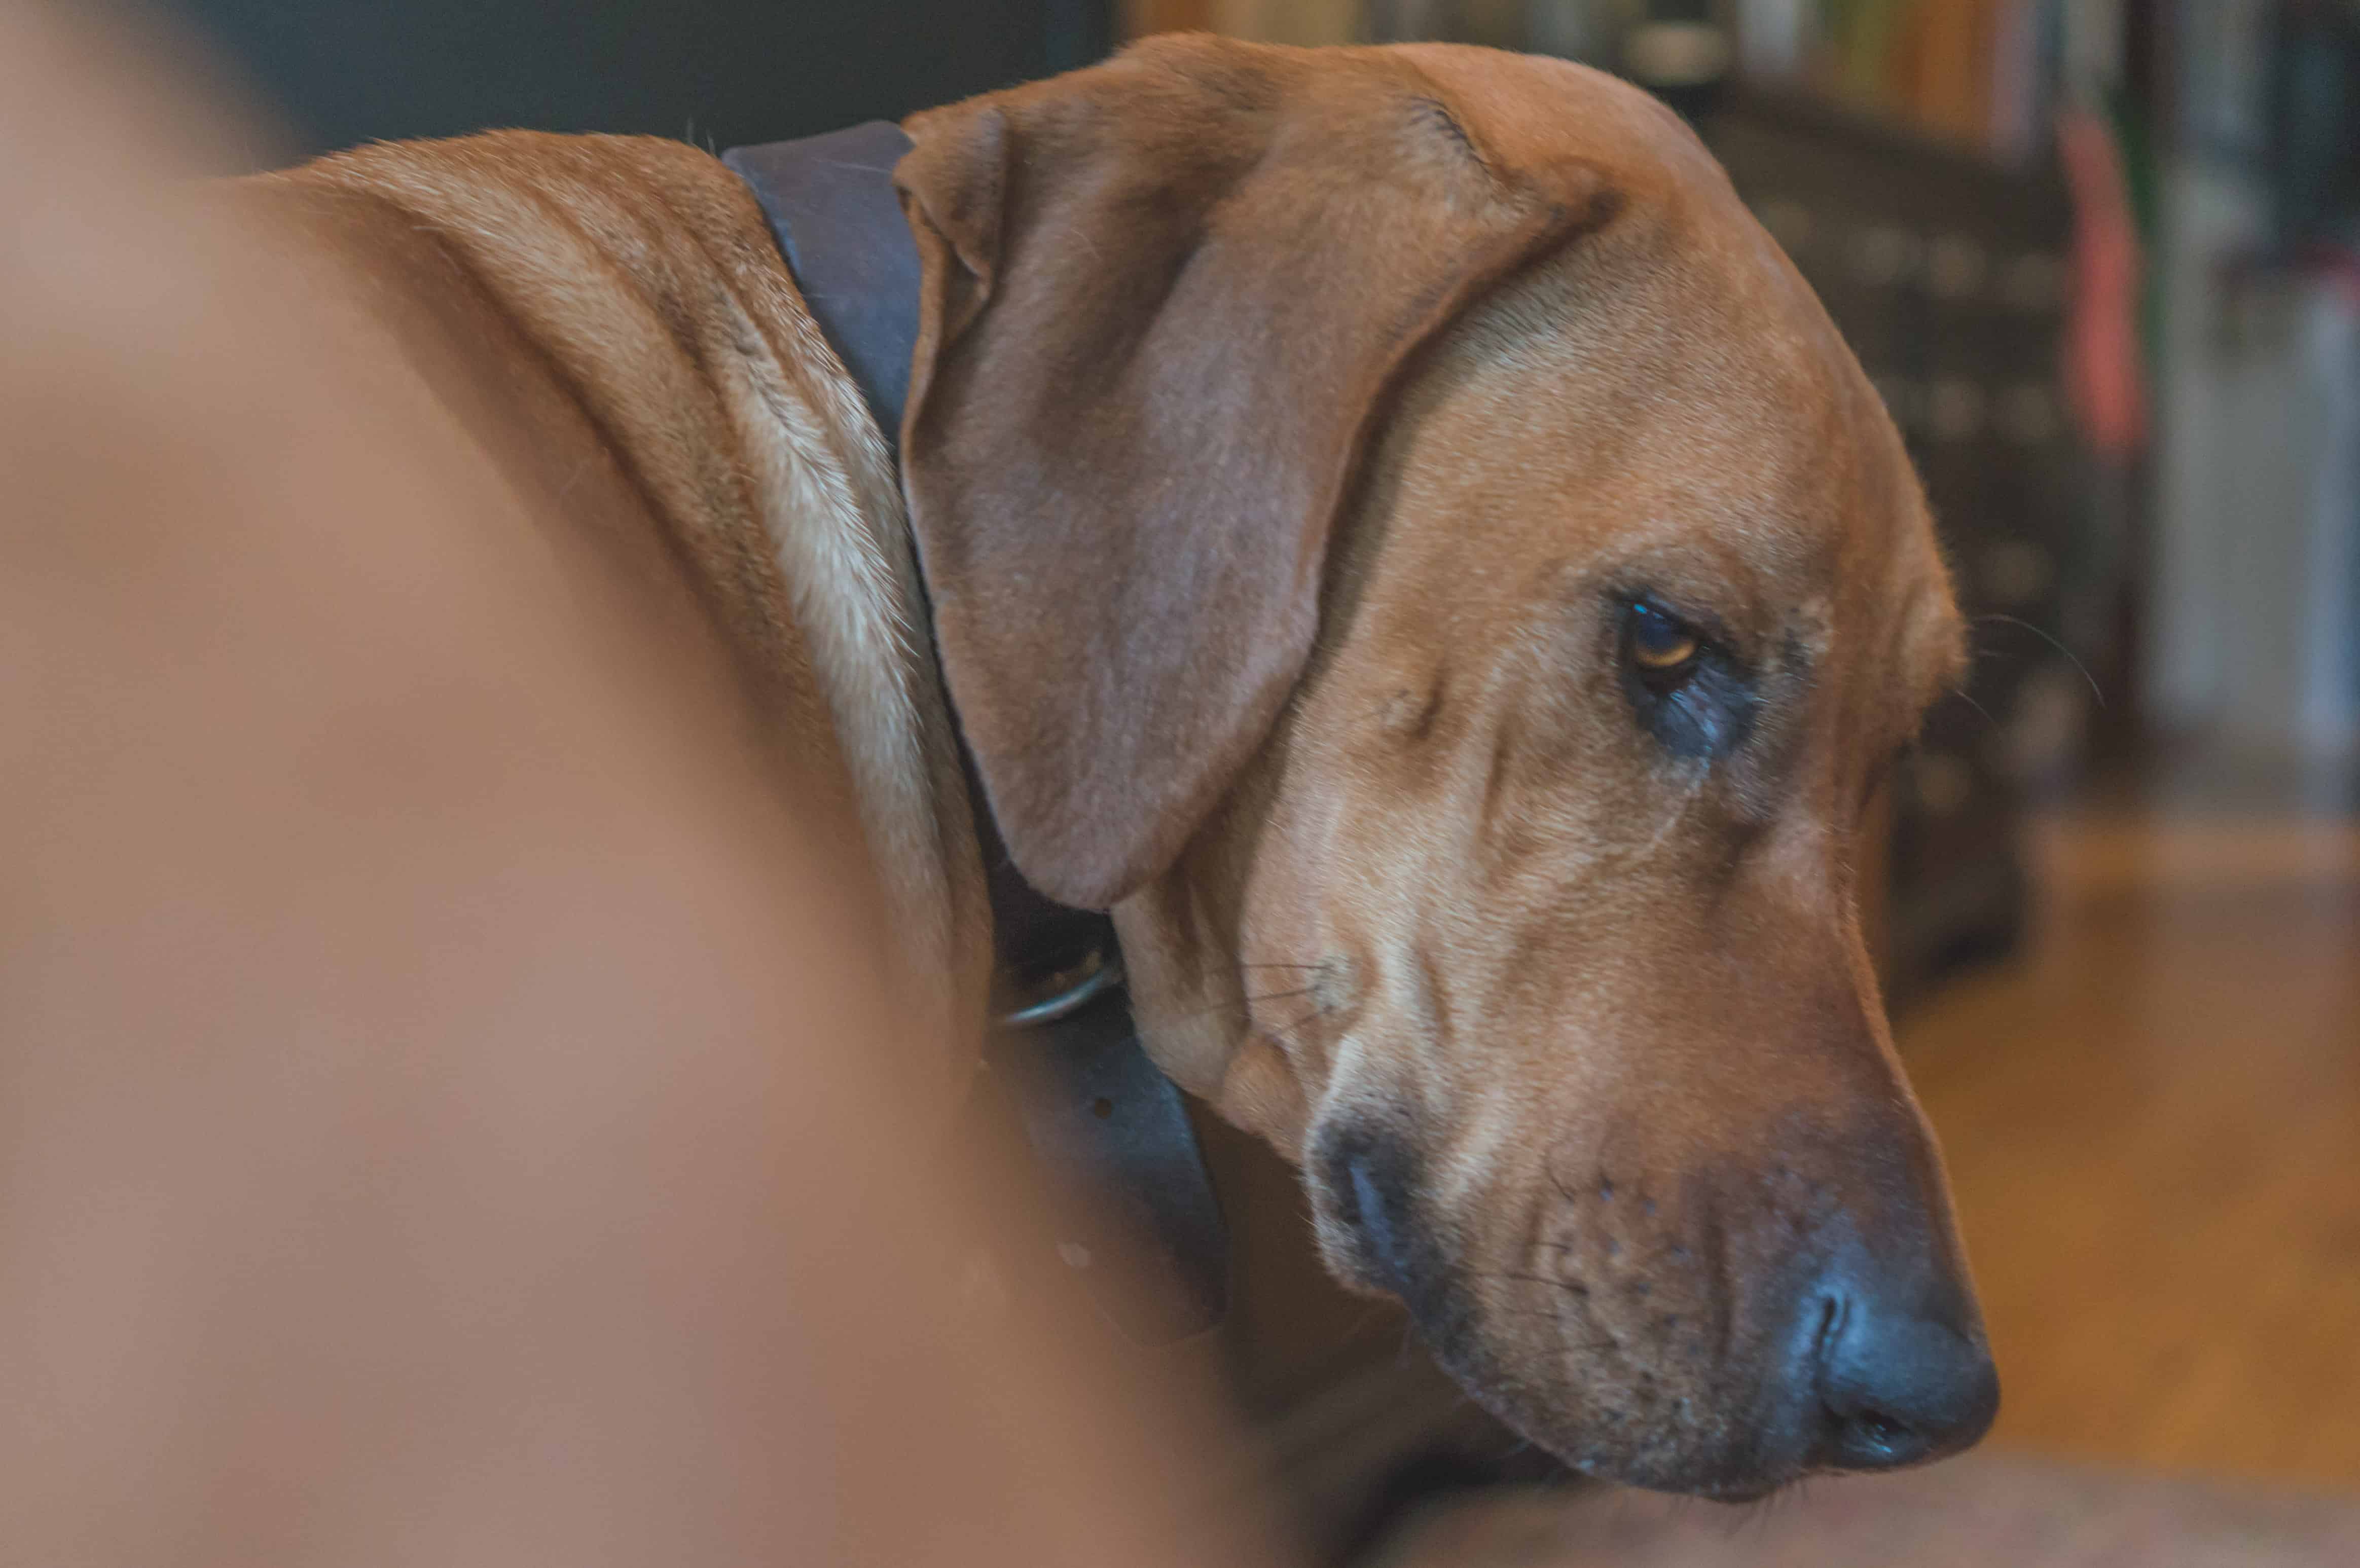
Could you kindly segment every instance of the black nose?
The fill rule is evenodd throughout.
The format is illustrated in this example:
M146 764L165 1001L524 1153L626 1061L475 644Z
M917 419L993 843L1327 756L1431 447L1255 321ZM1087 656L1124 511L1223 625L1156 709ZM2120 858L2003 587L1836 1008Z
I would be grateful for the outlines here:
M1961 1323L1969 1312L1926 1312L1898 1306L1872 1285L1851 1279L1830 1290L1820 1344L1819 1394L1828 1423L1822 1447L1823 1463L1837 1469L1887 1470L1960 1452L1980 1439L1991 1425L1999 1406L1998 1376L1980 1332Z

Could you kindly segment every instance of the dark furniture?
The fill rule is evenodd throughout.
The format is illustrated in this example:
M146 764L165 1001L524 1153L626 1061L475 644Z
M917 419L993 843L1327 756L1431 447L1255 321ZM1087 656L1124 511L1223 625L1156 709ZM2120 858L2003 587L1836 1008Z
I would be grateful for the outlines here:
M2080 728L2088 691L2061 648L2074 605L2105 591L2082 468L2059 381L2071 216L2065 188L2048 169L2013 169L1890 126L1796 97L1739 92L1711 109L1700 127L1743 194L1816 289L1891 408L1920 473L1973 632L1974 665L1964 693L1941 702L1895 782L1883 954L1888 986L1904 1000L1962 961L2007 949L2025 916L2026 876L2018 839L2023 781L2058 767Z

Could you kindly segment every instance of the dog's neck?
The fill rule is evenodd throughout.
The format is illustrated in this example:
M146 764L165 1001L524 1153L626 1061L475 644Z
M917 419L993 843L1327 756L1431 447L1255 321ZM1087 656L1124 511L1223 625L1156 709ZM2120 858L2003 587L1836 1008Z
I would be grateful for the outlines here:
M1026 881L1008 853L970 754L959 747L990 909L995 983L1005 1026L995 1037L1006 1083L1032 1147L1073 1188L1103 1199L1106 1220L1065 1239L1060 1256L1109 1260L1089 1276L1104 1309L1139 1342L1154 1345L1197 1334L1218 1322L1226 1310L1227 1231L1179 1092L1142 1052L1120 980L1112 921L1103 913L1055 904ZM811 139L730 151L723 160L757 196L807 309L860 394L890 449L898 446L918 331L921 277L917 255L890 176L911 142L897 127L880 122ZM946 698L951 686L930 636L923 551L911 540L919 567L912 626L935 658Z
M729 150L721 159L756 194L807 307L858 388L888 446L897 450L919 331L921 265L890 178L893 167L913 144L897 125L873 122L818 136ZM1018 872L1002 842L971 758L962 748L975 822L984 858L993 920L995 962L1002 979L1022 993L1033 993L1114 950L1110 923L1102 913L1070 909L1043 896ZM924 562L918 551L922 592Z

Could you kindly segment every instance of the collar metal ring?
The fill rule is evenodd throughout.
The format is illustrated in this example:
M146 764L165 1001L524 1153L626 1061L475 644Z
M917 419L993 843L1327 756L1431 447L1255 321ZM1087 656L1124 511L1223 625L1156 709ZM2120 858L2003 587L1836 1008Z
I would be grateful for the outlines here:
M1000 1024L1011 1028L1032 1027L1064 1018L1121 982L1123 975L1120 964L1108 960L1104 953L1092 953L1086 961L1079 978L1047 997L1001 1015Z

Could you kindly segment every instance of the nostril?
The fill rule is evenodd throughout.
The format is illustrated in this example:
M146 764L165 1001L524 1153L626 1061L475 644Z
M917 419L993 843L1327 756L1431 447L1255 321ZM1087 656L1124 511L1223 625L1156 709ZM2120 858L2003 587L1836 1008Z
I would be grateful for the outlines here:
M1907 1428L1874 1411L1862 1411L1850 1419L1862 1437L1874 1443L1888 1448L1896 1446L1908 1436Z
M1823 1462L1840 1469L1884 1469L1914 1464L1961 1450L1980 1438L1996 1414L1997 1378L1979 1335L1964 1335L1944 1323L1907 1313L1879 1311L1874 1301L1846 1296L1832 1300L1823 1311L1818 1339L1819 1402L1826 1417Z
M1904 1421L1875 1408L1824 1403L1829 1423L1824 1459L1832 1467L1847 1469L1879 1469L1899 1467L1932 1457L1942 1449L1938 1440Z
M1865 1469L1901 1466L1932 1455L1934 1446L1900 1422L1872 1410L1837 1417L1833 1448L1835 1461L1844 1467Z
M1817 1366L1823 1370L1833 1363L1836 1345L1841 1336L1849 1314L1848 1299L1839 1296L1830 1296L1823 1303L1819 1328L1814 1341Z

